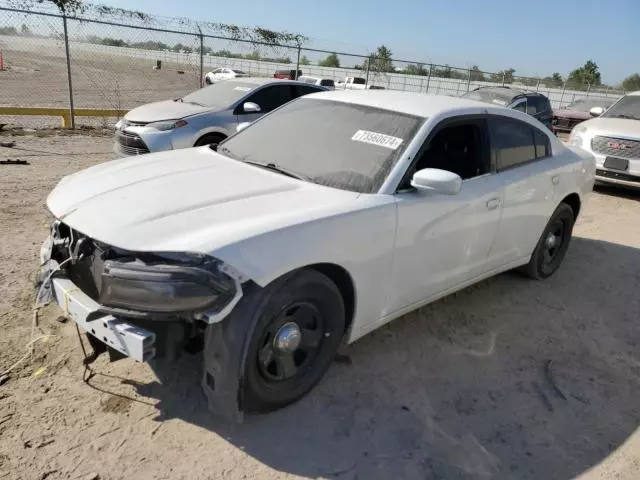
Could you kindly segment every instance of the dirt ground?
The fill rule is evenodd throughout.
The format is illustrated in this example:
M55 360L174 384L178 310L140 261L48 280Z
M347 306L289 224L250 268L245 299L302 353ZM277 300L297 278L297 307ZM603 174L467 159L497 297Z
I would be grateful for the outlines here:
M557 275L545 282L533 282L508 272L399 319L344 349L344 356L310 395L291 407L267 416L249 417L243 425L230 425L209 414L199 387L200 357L186 355L175 365L155 367L125 359L111 364L102 356L93 367L98 373L84 384L82 356L74 326L57 321L61 311L51 306L40 313L39 328L52 337L36 342L34 355L15 369L0 390L0 479L263 479L290 478L367 479L638 479L640 475L640 296L640 195L609 189L596 192L585 207L565 262ZM28 159L30 166L0 164L0 372L22 357L31 334L33 291L31 283L49 220L44 207L45 196L62 176L112 157L109 136L5 136L1 140L15 139L15 148L0 148L0 159Z

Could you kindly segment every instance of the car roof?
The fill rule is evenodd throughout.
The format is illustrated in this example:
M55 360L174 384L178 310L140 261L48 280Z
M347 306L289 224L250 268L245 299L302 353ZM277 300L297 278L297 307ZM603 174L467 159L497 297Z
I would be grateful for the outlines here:
M335 101L360 105L389 110L426 118L432 117L442 112L459 109L470 108L488 108L486 103L464 98L411 92L384 90L337 90L310 94L304 98L310 98Z
M640 91L633 91L635 92L630 92L625 95L640 96Z
M230 82L237 82L246 84L249 83L257 85L262 85L272 83L282 83L288 81L284 79L279 79L260 77L254 77L248 76L250 77L240 77L236 79L230 79L225 81Z

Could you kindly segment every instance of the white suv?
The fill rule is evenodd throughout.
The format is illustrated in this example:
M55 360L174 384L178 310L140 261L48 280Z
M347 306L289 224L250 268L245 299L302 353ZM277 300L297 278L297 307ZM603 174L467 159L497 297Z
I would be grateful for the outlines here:
M594 154L597 166L596 175L596 182L615 184L640 189L640 90L624 96L606 111L599 107L592 108L590 113L597 117L579 124L571 131L570 144L584 149Z

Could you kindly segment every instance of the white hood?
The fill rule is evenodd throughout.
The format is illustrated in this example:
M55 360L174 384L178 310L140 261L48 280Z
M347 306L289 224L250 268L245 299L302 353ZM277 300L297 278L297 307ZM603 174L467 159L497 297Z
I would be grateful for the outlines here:
M640 139L640 121L636 120L615 118L599 117L581 123L578 128L581 127L587 127L589 135L599 135L625 138L630 139Z
M127 113L124 118L129 121L143 123L147 123L165 120L178 120L193 115L206 112L212 109L205 107L180 101L166 100L167 101L156 102L143 105L132 110Z
M359 194L308 183L224 157L206 147L146 155L108 162L63 178L47 199L47 205L54 215L76 230L96 240L131 251L175 251L213 253L216 249L253 236L341 211L345 208L345 203L354 201Z

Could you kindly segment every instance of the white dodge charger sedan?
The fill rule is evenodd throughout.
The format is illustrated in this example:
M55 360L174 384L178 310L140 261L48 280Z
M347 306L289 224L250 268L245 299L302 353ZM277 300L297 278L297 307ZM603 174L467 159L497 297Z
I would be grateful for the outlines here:
M40 254L47 275L42 288L50 287L58 303L87 334L96 353L105 350L143 361L173 352L190 339L204 338L203 387L213 412L236 419L244 412L267 412L292 403L310 390L324 376L341 342L351 342L403 314L495 274L517 268L533 279L546 279L558 269L569 247L573 225L594 182L595 160L591 154L565 146L537 121L524 113L465 99L390 91L339 91L314 94L295 100L256 121L215 148L203 147L108 162L63 178L46 201L56 220Z

